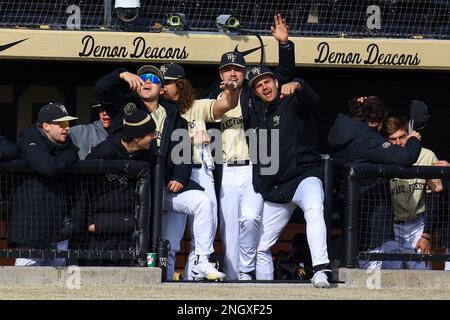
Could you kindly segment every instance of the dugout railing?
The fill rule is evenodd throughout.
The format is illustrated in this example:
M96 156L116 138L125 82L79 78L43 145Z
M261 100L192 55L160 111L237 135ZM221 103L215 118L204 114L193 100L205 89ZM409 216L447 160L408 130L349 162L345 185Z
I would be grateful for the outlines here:
M54 176L42 176L31 171L21 159L0 164L0 213L1 235L8 245L0 251L0 258L40 258L45 259L64 258L76 263L80 260L88 261L102 259L117 261L127 261L127 265L147 266L146 255L157 248L157 241L160 234L160 217L152 217L152 188L151 173L148 163L139 161L107 160L84 160ZM54 243L68 240L68 250L57 250ZM88 229L94 224L93 230Z
M449 248L450 238L450 214L449 195L450 167L412 166L353 163L347 164L335 163L335 179L336 192L341 199L343 237L344 241L343 266L350 268L359 267L359 261L418 261L439 262L450 261L450 255L445 253L445 249ZM433 240L432 244L433 254L423 254L419 252L399 253L394 251L384 252L372 252L374 248L385 242L393 239L393 225L394 221L391 197L390 181L395 178L406 179L441 179L444 187L441 192L426 191L424 221L430 225ZM441 253L436 253L436 248L442 248Z

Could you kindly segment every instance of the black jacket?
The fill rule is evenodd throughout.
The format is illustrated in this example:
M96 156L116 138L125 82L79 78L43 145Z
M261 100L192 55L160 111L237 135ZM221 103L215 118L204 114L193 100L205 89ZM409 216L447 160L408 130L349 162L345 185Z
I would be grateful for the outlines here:
M18 158L18 153L17 148L15 144L9 141L3 136L0 135L0 161L6 161Z
M53 176L78 161L78 148L73 143L69 135L65 143L60 144L50 141L40 127L33 123L32 125L24 129L19 136L18 147L20 158L24 160L34 171L45 176Z
M94 194L90 196L93 200L89 201L89 210L88 225L95 224L95 231L91 238L89 245L89 249L102 250L126 250L133 245L132 240L135 223L134 210L134 191L133 184L129 182L127 175L111 174L107 174L108 183L99 185L99 189L95 190ZM156 144L152 145L151 149L130 154L128 152L121 142L121 135L119 131L118 133L109 135L103 142L92 148L91 152L87 155L87 160L95 159L116 160L140 160L152 164L156 153Z
M149 112L138 95L130 90L127 83L121 80L119 74L128 70L122 69L118 69L107 74L97 81L95 88L98 101L105 109L112 120L112 126L111 133L118 132L121 128L124 115L123 107L129 102L135 103L137 108ZM164 160L165 168L165 178L166 184L171 180L175 180L181 183L185 186L180 192L194 189L203 190L199 185L190 179L192 168L192 164L181 164L175 165L172 161L170 156L172 149L179 141L171 141L171 135L174 130L179 129L187 129L187 124L186 120L182 118L176 104L160 99L160 105L163 106L167 114L161 139L160 152Z
M277 173L273 175L258 174L254 179L254 184L256 191L260 192L265 200L278 203L287 203L291 201L298 186L303 179L312 176L322 178L321 157L317 149L315 114L318 105L319 97L303 80L297 79L303 86L293 95L280 99L279 95L269 106L265 113L264 106L261 100L257 99L257 106L251 114L250 120L259 133L261 129L268 129L267 150L271 150L271 141L270 136L277 128L279 133L279 168ZM258 171L262 170L266 165L259 163Z
M9 240L12 245L28 246L36 248L49 248L57 241L65 239L60 232L65 224L69 215L69 197L72 193L70 189L76 182L53 176L78 161L78 149L67 136L66 144L58 144L51 142L40 128L33 124L22 131L18 144L20 156L38 175L26 176L13 196L12 207L12 212L8 228Z
M366 162L409 165L414 164L417 160L421 150L421 146L419 140L414 137L409 139L405 146L394 145L386 141L381 135L377 133L375 128L371 128L367 124L353 120L347 116L342 114L338 114L334 125L331 129L328 136L328 142L333 150L332 154L334 159L340 159L350 162Z

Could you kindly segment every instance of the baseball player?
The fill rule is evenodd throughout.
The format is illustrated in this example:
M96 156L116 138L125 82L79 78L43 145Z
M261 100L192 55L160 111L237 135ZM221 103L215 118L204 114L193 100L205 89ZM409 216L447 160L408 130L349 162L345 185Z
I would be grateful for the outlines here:
M204 188L212 204L213 212L215 218L214 223L214 231L217 227L217 204L214 186L214 180L212 171L214 163L208 163L205 158L209 156L212 160L211 154L205 156L205 152L210 152L205 146L209 144L210 140L206 132L206 126L205 122L220 122L224 113L235 107L238 102L239 95L236 82L229 81L220 85L227 93L224 98L220 100L208 99L195 99L194 90L190 81L186 78L184 68L177 64L164 64L159 68L164 77L165 85L163 89L163 96L166 100L176 102L179 106L181 115L188 123L188 131L193 143L192 155L193 165L191 179ZM183 279L189 280L193 280L192 270L196 256L195 253L195 241L192 226L193 219L189 217L172 212L168 212L164 214L163 225L163 237L169 241L171 246L168 261L168 278L172 280L174 269L176 252L180 250L180 243L185 231L186 219L188 218L192 237L189 257L184 270Z
M172 141L172 133L177 129L187 130L187 121L181 117L177 105L159 98L164 84L164 78L159 69L150 65L145 65L138 70L136 75L124 69L118 69L104 76L96 83L97 99L105 108L112 120L112 133L123 120L124 114L130 112L132 107L143 110L149 114L156 124L156 143L165 164L165 170L164 174L166 186L164 194L164 211L175 213L193 215L193 230L195 241L195 251L196 257L195 264L192 269L193 277L198 280L202 279L215 280L224 278L225 274L214 268L209 262L209 255L214 252L213 243L215 236L215 219L211 202L208 196L198 184L190 179L192 170L191 163L175 164L171 156L173 148L181 141ZM133 103L127 103L125 108L122 107L127 100Z
M394 251L406 253L413 253L417 251L426 254L432 253L430 245L431 237L430 223L426 223L424 217L426 209L425 204L425 196L427 185L434 192L439 192L443 189L441 179L405 179L393 178L390 182L392 204L394 211L394 229L396 241L401 246L388 251ZM390 143L404 147L408 139L408 124L406 119L392 116L383 121L380 132ZM382 267L388 269L399 269L403 267L410 269L431 269L431 264L424 262L409 261L403 266L401 261L384 261ZM418 160L414 165L419 166L431 166L438 159L431 150L422 147Z
M250 161L249 149L245 134L245 130L249 129L248 117L253 94L245 78L245 60L243 55L239 52L234 51L223 54L221 58L219 70L222 81L236 81L240 92L239 103L237 107L225 113L221 120L222 140L223 166L218 166L218 183L220 187L220 207L219 216L221 236L224 247L224 269L228 280L252 280L255 276L256 246L260 231L261 214L263 206L262 196L254 190L252 178L253 167ZM272 30L272 35L279 43L279 58L280 64L275 75L283 81L293 78L295 74L294 44L288 40L288 31L286 23L280 15L275 15ZM221 89L210 93L208 97L220 99L224 93Z
M318 102L318 96L304 81L297 79L290 83L286 84L279 90L279 84L270 68L263 66L253 68L248 72L249 84L257 95L255 111L251 113L259 133L263 130L267 130L269 136L279 132L279 152L278 156L279 170L274 174L263 174L264 165L260 163L259 182L258 190L264 198L264 207L262 217L262 230L257 249L256 274L257 280L272 280L274 271L271 248L276 242L283 229L289 221L294 210L297 205L303 210L306 223L306 234L311 253L314 275L311 280L314 286L320 288L329 288L328 276L329 266L326 237L327 233L324 218L324 194L321 179L322 175L321 158L312 136L316 134L315 113ZM272 139L268 138L266 142L269 150Z

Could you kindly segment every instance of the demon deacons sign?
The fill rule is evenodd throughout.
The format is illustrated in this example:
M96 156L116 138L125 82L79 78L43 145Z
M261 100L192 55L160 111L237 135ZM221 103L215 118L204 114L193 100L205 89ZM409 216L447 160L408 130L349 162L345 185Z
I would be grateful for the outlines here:
M136 37L133 41L133 45L130 49L125 46L111 45L100 45L96 43L96 39L90 35L86 35L81 39L82 48L79 53L79 57L111 58L128 58L137 59L141 58L152 59L167 59L186 60L189 56L185 46L181 47L149 46L143 37Z

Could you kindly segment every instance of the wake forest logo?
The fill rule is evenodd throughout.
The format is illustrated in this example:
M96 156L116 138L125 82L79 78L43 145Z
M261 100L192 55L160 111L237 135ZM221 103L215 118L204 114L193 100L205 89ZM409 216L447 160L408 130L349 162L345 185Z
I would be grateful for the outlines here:
M255 67L253 68L252 68L250 72L252 73L252 77L260 74L261 72L261 68L259 67Z
M337 52L332 50L327 42L321 42L317 47L317 52L318 54L314 62L318 64L328 63L331 64L358 65L367 65L402 66L419 66L421 61L418 53L387 52L383 52L377 44L373 43L369 44L366 49L366 53L354 52Z
M274 116L273 119L273 125L274 127L279 125L280 123L280 116Z
M236 60L236 54L234 53L228 53L227 56L228 61L231 62L235 62Z
M163 66L160 67L160 70L162 73L164 77L168 69L167 67L163 65Z
M137 108L136 104L131 102L129 103L127 103L124 108L124 114L127 115L131 115Z
M130 48L125 46L98 44L93 36L87 35L81 39L82 50L78 53L80 57L112 58L128 58L137 59L141 58L154 59L169 59L186 60L190 54L186 51L186 47L180 47L150 46L143 37L136 37L133 41L133 46Z

